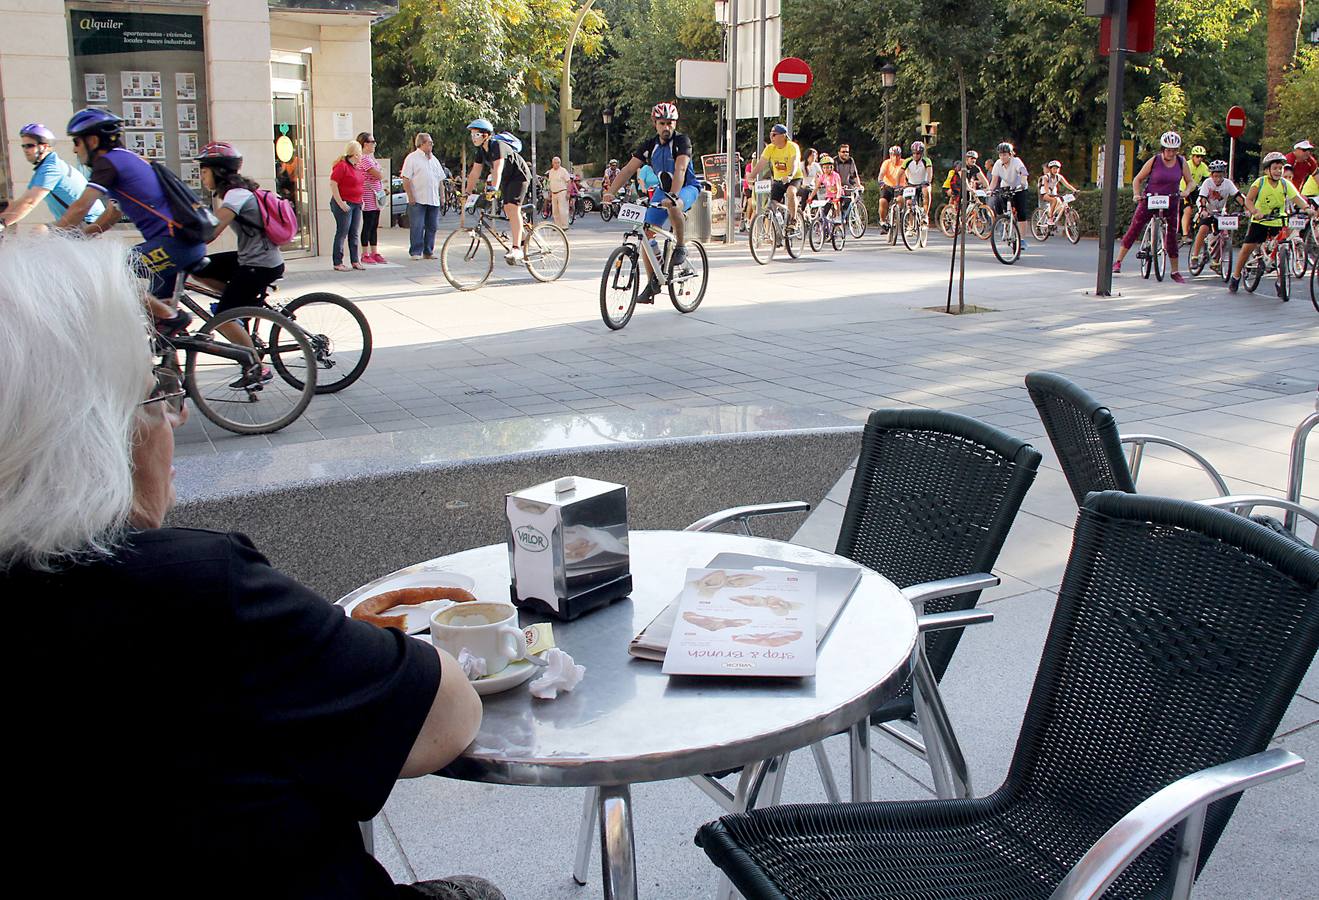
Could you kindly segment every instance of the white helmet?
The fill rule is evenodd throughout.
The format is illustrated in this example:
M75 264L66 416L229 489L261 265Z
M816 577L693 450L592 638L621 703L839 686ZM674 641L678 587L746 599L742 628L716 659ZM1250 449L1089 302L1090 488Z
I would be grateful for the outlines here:
M1269 153L1261 160L1261 168L1267 168L1274 163L1282 163L1286 164L1286 156L1278 151L1274 151Z
M678 121L678 110L676 104L669 102L660 102L655 105L652 110L652 119L662 119L674 121Z
M915 140L911 145L911 152L923 152L925 149L925 144L919 140Z
M1055 159L1048 162L1046 168L1050 168L1057 167L1061 168L1061 161Z
M1182 143L1182 139L1180 135L1173 131L1168 131L1163 134L1160 139L1160 144L1162 148L1169 149L1179 149Z

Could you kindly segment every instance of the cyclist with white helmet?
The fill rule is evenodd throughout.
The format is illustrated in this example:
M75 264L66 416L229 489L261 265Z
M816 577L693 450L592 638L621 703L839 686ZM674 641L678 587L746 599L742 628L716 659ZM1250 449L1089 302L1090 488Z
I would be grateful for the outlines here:
M1191 148L1189 163L1193 178L1190 182L1184 181L1180 186L1185 196L1192 198L1211 173L1205 159L1207 152L1204 146L1197 144ZM1192 202L1186 202L1182 219L1182 234L1188 240L1191 233L1192 219L1196 204Z
M1123 259L1139 238L1151 216L1146 197L1151 194L1169 197L1165 243L1174 282L1184 283L1185 279L1179 271L1179 232L1182 195L1180 185L1184 182L1190 184L1193 178L1188 161L1180 154L1181 136L1170 130L1161 136L1159 153L1147 160L1133 180L1133 197L1137 204L1130 226L1121 241L1121 246L1111 269L1115 275L1120 272Z
M1062 188L1074 193L1078 190L1061 173L1061 160L1054 159L1047 163L1045 172L1040 176L1038 187L1040 197L1049 207L1050 220L1056 223L1061 212L1062 202L1060 192Z
M1284 224L1283 219L1289 207L1305 211L1306 203L1292 182L1282 177L1286 159L1284 154L1275 151L1266 154L1262 161L1263 175L1252 184L1245 197L1245 207L1252 219L1227 286L1230 293L1237 293L1241 274L1246 262L1257 247L1280 232Z
M652 107L652 119L655 135L644 140L633 152L628 162L610 184L606 185L602 198L603 202L611 202L615 193L626 185L633 175L644 167L649 167L658 179L664 198L657 204L653 199L644 219L647 226L669 226L675 238L676 245L671 257L673 269L685 265L687 257L684 240L684 214L697 200L700 190L693 163L693 150L690 138L677 130L678 109L675 103L664 101ZM652 303L659 288L648 257L643 253L642 258L651 277L643 291L639 294L637 302Z
M485 118L477 118L467 125L475 150L472 164L467 177L465 193L470 194L475 191L480 177L486 167L490 168L490 180L500 195L503 210L509 221L511 249L505 254L505 261L513 266L523 261L522 238L523 223L521 210L531 177L530 167L513 145L494 135L494 126ZM460 222L465 224L465 208L460 216Z
M1208 234L1218 232L1218 216L1226 213L1231 198L1240 196L1240 191L1231 179L1227 178L1228 164L1222 159L1211 162L1208 166L1209 176L1202 181L1196 193L1197 205L1200 211L1197 230L1192 251L1192 264L1197 264ZM1215 257L1211 262L1211 266L1218 269L1218 261Z
M0 224L10 226L23 219L44 199L52 215L57 219L78 199L86 188L87 180L80 171L61 158L51 149L56 136L41 123L30 123L19 129L21 146L27 161L33 165L34 171L25 193L11 204L0 216ZM99 199L89 209L82 219L83 224L93 223L105 210Z
M1015 191L1009 197L999 194L991 196L991 206L996 215L1003 215L1007 201L1012 203L1019 221L1023 223L1029 221L1026 206L1026 190L1029 180L1029 172L1024 162L1016 155L1013 145L1007 142L1002 142L996 147L998 159L991 168L990 189L993 193L1001 188ZM1020 242L1020 247L1024 250L1027 245L1023 238Z
M921 205L928 216L931 199L931 186L934 174L933 165L926 156L926 147L922 141L918 140L911 143L911 156L902 163L906 185L916 188L915 200Z

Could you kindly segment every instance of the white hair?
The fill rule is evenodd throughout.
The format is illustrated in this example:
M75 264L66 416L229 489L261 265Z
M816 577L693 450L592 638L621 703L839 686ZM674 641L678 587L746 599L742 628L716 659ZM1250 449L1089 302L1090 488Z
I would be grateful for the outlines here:
M123 534L133 506L132 448L135 413L150 389L152 364L141 283L132 272L132 252L112 237L93 240L64 236L7 237L0 245L0 445L0 572L19 565L45 570L83 556L109 553Z

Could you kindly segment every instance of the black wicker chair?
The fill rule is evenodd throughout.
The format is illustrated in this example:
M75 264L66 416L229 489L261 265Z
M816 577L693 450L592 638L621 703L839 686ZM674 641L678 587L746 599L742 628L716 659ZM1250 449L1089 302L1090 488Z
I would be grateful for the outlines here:
M1247 515L1259 507L1273 507L1286 511L1283 522L1265 515L1250 515L1253 520L1280 533L1295 537L1299 519L1305 518L1319 526L1319 514L1293 500L1259 495L1232 495L1221 475L1201 454L1175 440L1151 434L1120 435L1112 412L1087 392L1061 375L1047 372L1031 372L1025 378L1026 386L1056 453L1061 467L1078 504L1092 491L1113 490L1135 493L1145 445L1161 445L1176 449L1194 460L1210 478L1219 496L1199 502ZM1123 452L1123 444L1131 446L1130 462ZM1319 534L1317 530L1313 543L1319 548Z
M1319 554L1239 516L1186 501L1106 491L1086 497L1076 525L1074 545L1008 776L997 792L980 799L777 807L723 818L700 829L696 841L747 898L1000 898L1185 897L1226 826L1242 789L1299 769L1304 762L1284 749L1266 749L1319 646Z

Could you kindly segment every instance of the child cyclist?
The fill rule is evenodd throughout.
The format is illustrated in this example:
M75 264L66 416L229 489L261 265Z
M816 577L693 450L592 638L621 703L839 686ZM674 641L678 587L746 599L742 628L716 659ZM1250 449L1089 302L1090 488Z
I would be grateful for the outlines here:
M831 156L826 154L820 158L821 173L817 177L815 192L817 196L828 201L833 211L835 223L841 221L841 211L840 202L842 195L842 180L835 167L835 161Z
M1218 231L1218 216L1226 213L1229 200L1240 195L1240 191L1231 179L1226 177L1228 166L1227 161L1215 160L1208 165L1209 176L1201 181L1200 186L1196 193L1199 210L1198 228L1194 238L1191 258L1193 266L1197 265L1207 236ZM1209 262L1216 269L1220 261L1216 258Z
M1077 189L1061 174L1061 162L1055 158L1047 164L1045 172L1040 175L1038 187L1042 202L1047 203L1049 208L1050 221L1056 224L1063 207L1060 189L1065 187L1067 191L1075 193Z
M1284 224L1284 217L1289 207L1303 208L1305 204L1292 182L1283 179L1283 170L1286 160L1284 155L1276 151L1267 153L1262 162L1263 175L1252 184L1245 198L1245 206L1252 219L1246 234L1231 277L1228 283L1228 291L1237 294L1240 278L1246 262L1257 247L1280 232Z

